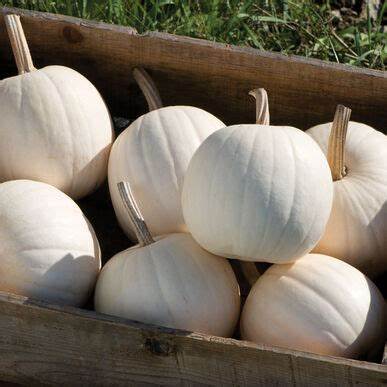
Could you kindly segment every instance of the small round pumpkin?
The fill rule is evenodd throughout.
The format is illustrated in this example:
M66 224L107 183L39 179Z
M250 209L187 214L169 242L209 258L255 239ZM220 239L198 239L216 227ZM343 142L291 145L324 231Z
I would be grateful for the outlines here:
M301 130L287 126L256 125L236 125L221 129L209 136L198 149L191 160L185 178L182 196L182 205L184 217L188 228L197 242L205 249L217 255L249 261L263 261L273 263L283 263L292 261L309 252L322 236L331 209L332 189L330 170L324 155L315 142Z
M241 317L241 333L243 339L262 344L272 345L321 354L354 358L378 351L384 345L385 331L385 319L384 315L385 301L376 286L358 270L342 261L328 256L317 254L308 254L292 264L272 265L257 281L247 298Z
M349 122L350 109L338 105L333 123L318 125L306 131L316 141L327 156L332 171L334 190L332 211L324 235L315 248L314 252L331 255L341 259L354 266L372 278L387 271L387 137L373 128L361 123Z
M230 264L223 258L215 256L202 249L188 233L177 233L159 237L154 240L150 234L134 200L128 184L119 183L119 191L123 198L140 243L114 256L103 268L98 279L95 294L95 307L97 311L148 323L221 336L231 336L239 317L240 299L238 284Z
M45 183L23 180L16 180L0 184L0 290L54 303L76 306L82 306L87 300L94 287L101 264L99 244L92 227L76 203L59 190Z
M181 208L181 193L183 181L188 164L193 154L204 139L216 130L225 126L222 122L209 113L201 109L189 106L171 106L162 108L161 100L155 87L148 74L143 69L135 69L134 74L148 101L150 112L140 117L119 135L112 148L109 161L108 176L111 197L117 218L122 228L129 237L134 241L135 235L117 188L117 183L121 181L129 181L139 207L145 218L150 231L154 235L186 231Z
M96 89L87 79L77 72L69 68L61 66L48 66L38 70L33 65L19 17L15 15L6 15L5 20L20 75L0 81L0 182L16 179L28 179L45 182L56 187L75 199L83 197L97 188L106 179L109 152L113 138L112 122L107 108L102 98Z

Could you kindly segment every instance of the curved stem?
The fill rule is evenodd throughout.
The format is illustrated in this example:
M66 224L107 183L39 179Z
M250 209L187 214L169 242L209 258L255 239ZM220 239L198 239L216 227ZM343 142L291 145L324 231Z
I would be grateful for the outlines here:
M20 20L20 15L5 15L5 22L9 38L18 70L19 74L22 74L36 70L33 64L30 52Z
M342 105L338 105L335 114L333 122L331 128L329 139L327 157L328 161L331 171L333 181L341 180L346 174L346 169L345 164L344 153L347 130L350 117L352 110Z
M148 105L149 111L155 110L163 107L162 101L158 90L153 80L144 68L134 68L133 72L133 76L139 86L147 101Z
M119 182L117 185L121 198L125 206L132 224L140 246L145 246L155 242L152 237L141 213L137 205L133 195L131 191L129 183L125 182Z
M250 287L252 287L261 275L259 271L256 266L255 262L251 262L243 261L240 264L241 270Z
M266 90L263 88L259 88L250 91L249 94L250 95L254 97L256 101L256 124L265 125L270 125L270 116L269 109L268 96Z

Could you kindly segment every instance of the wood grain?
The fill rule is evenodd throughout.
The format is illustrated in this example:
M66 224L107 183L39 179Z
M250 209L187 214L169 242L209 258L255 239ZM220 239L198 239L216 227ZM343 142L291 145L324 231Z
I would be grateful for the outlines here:
M248 94L251 89L264 87L268 93L273 124L285 123L305 129L312 125L333 119L336 104L343 104L353 110L352 118L372 125L381 130L387 130L387 73L380 71L363 69L316 60L265 52L249 48L238 47L185 37L180 37L162 33L137 34L134 29L94 22L87 22L74 18L3 8L3 12L16 12L22 16L22 21L35 65L39 67L51 64L61 64L71 66L87 76L95 83L106 99L114 115L133 118L146 111L146 103L131 74L133 67L142 66L149 70L158 87L165 105L174 104L194 105L207 109L229 124L254 122L255 106ZM0 18L0 59L4 76L16 73L2 18Z
M29 300L23 297L0 293L0 380L27 385L125 385L220 385L257 386L280 385L317 386L380 386L387 382L387 367L375 364L315 355L261 346L239 341L150 326L74 308L52 306Z

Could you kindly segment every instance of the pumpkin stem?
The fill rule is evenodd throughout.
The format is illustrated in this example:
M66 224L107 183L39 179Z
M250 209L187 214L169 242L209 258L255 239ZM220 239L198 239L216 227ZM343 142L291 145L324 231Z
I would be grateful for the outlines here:
M119 192L127 211L131 222L134 228L135 233L138 239L140 246L145 246L154 243L154 239L153 239L141 213L139 209L132 193L129 183L125 182L119 182L117 185Z
M147 101L149 110L150 111L159 109L163 107L162 101L158 90L153 80L144 68L134 68L132 73L134 78L139 86Z
M352 110L342 105L338 105L335 114L333 122L331 128L329 139L327 157L328 161L331 171L333 181L341 180L346 174L346 169L345 164L344 153L347 130L350 117Z
M248 284L252 287L260 276L261 275L257 267L255 262L251 262L243 261L240 264L241 270L245 279L247 280Z
M263 88L257 88L259 89L254 89L249 92L249 95L253 96L255 98L256 102L256 124L265 125L270 125L270 116L269 109L268 96L266 90Z
M13 15L5 15L5 22L9 38L18 70L19 74L22 74L34 71L36 69L33 64L30 52L20 20L20 16L12 14Z

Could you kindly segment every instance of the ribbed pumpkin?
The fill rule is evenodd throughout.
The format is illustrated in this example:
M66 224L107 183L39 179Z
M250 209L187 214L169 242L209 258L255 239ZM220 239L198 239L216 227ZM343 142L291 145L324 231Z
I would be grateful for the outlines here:
M109 186L113 205L119 222L122 228L131 239L135 239L135 235L117 188L117 183L121 181L128 181L136 198L138 205L146 220L152 235L186 231L181 208L181 191L186 170L191 157L203 140L216 130L225 126L220 120L204 110L189 106L171 106L162 108L161 100L154 84L147 73L141 69L135 69L134 75L147 98L150 112L140 117L119 135L112 148L109 163Z
M182 206L185 220L188 228L197 242L205 249L217 255L251 261L262 261L274 263L283 263L292 261L309 252L322 236L331 209L332 195L332 185L329 167L324 155L315 142L301 130L292 127L263 125L237 125L218 130L206 139L198 149L190 162L185 178L182 196ZM267 111L267 103L258 103ZM262 109L257 109L257 117L262 115ZM267 93L261 93L260 98L265 97Z
M238 284L230 264L223 258L215 256L204 250L187 233L176 233L153 239L136 205L128 184L119 183L119 190L128 209L128 213L139 240L139 244L114 256L103 268L97 283L95 295L95 307L97 311L148 323L221 336L231 336L239 317L240 300Z
M23 180L0 183L0 290L54 303L76 306L82 306L88 298L94 287L101 264L99 244L92 227L76 203L59 190L45 183Z
M333 123L323 124L311 128L307 132L320 146L327 157L331 167L334 184L334 191L332 211L324 235L313 251L334 256L349 263L368 275L374 277L387 271L387 136L365 124L354 122L349 122L350 110L342 106L338 106Z
M246 301L241 318L241 338L261 344L272 345L321 354L355 358L379 351L385 342L385 301L376 286L358 270L338 259L318 254L308 254L292 264L271 266L258 280L252 289Z
M0 81L0 181L19 179L28 179L40 181L53 185L73 198L81 198L96 189L106 179L109 152L113 138L112 123L106 105L97 90L87 79L77 72L69 68L61 66L50 66L37 70L33 65L19 17L15 15L6 15L5 20L20 75Z

